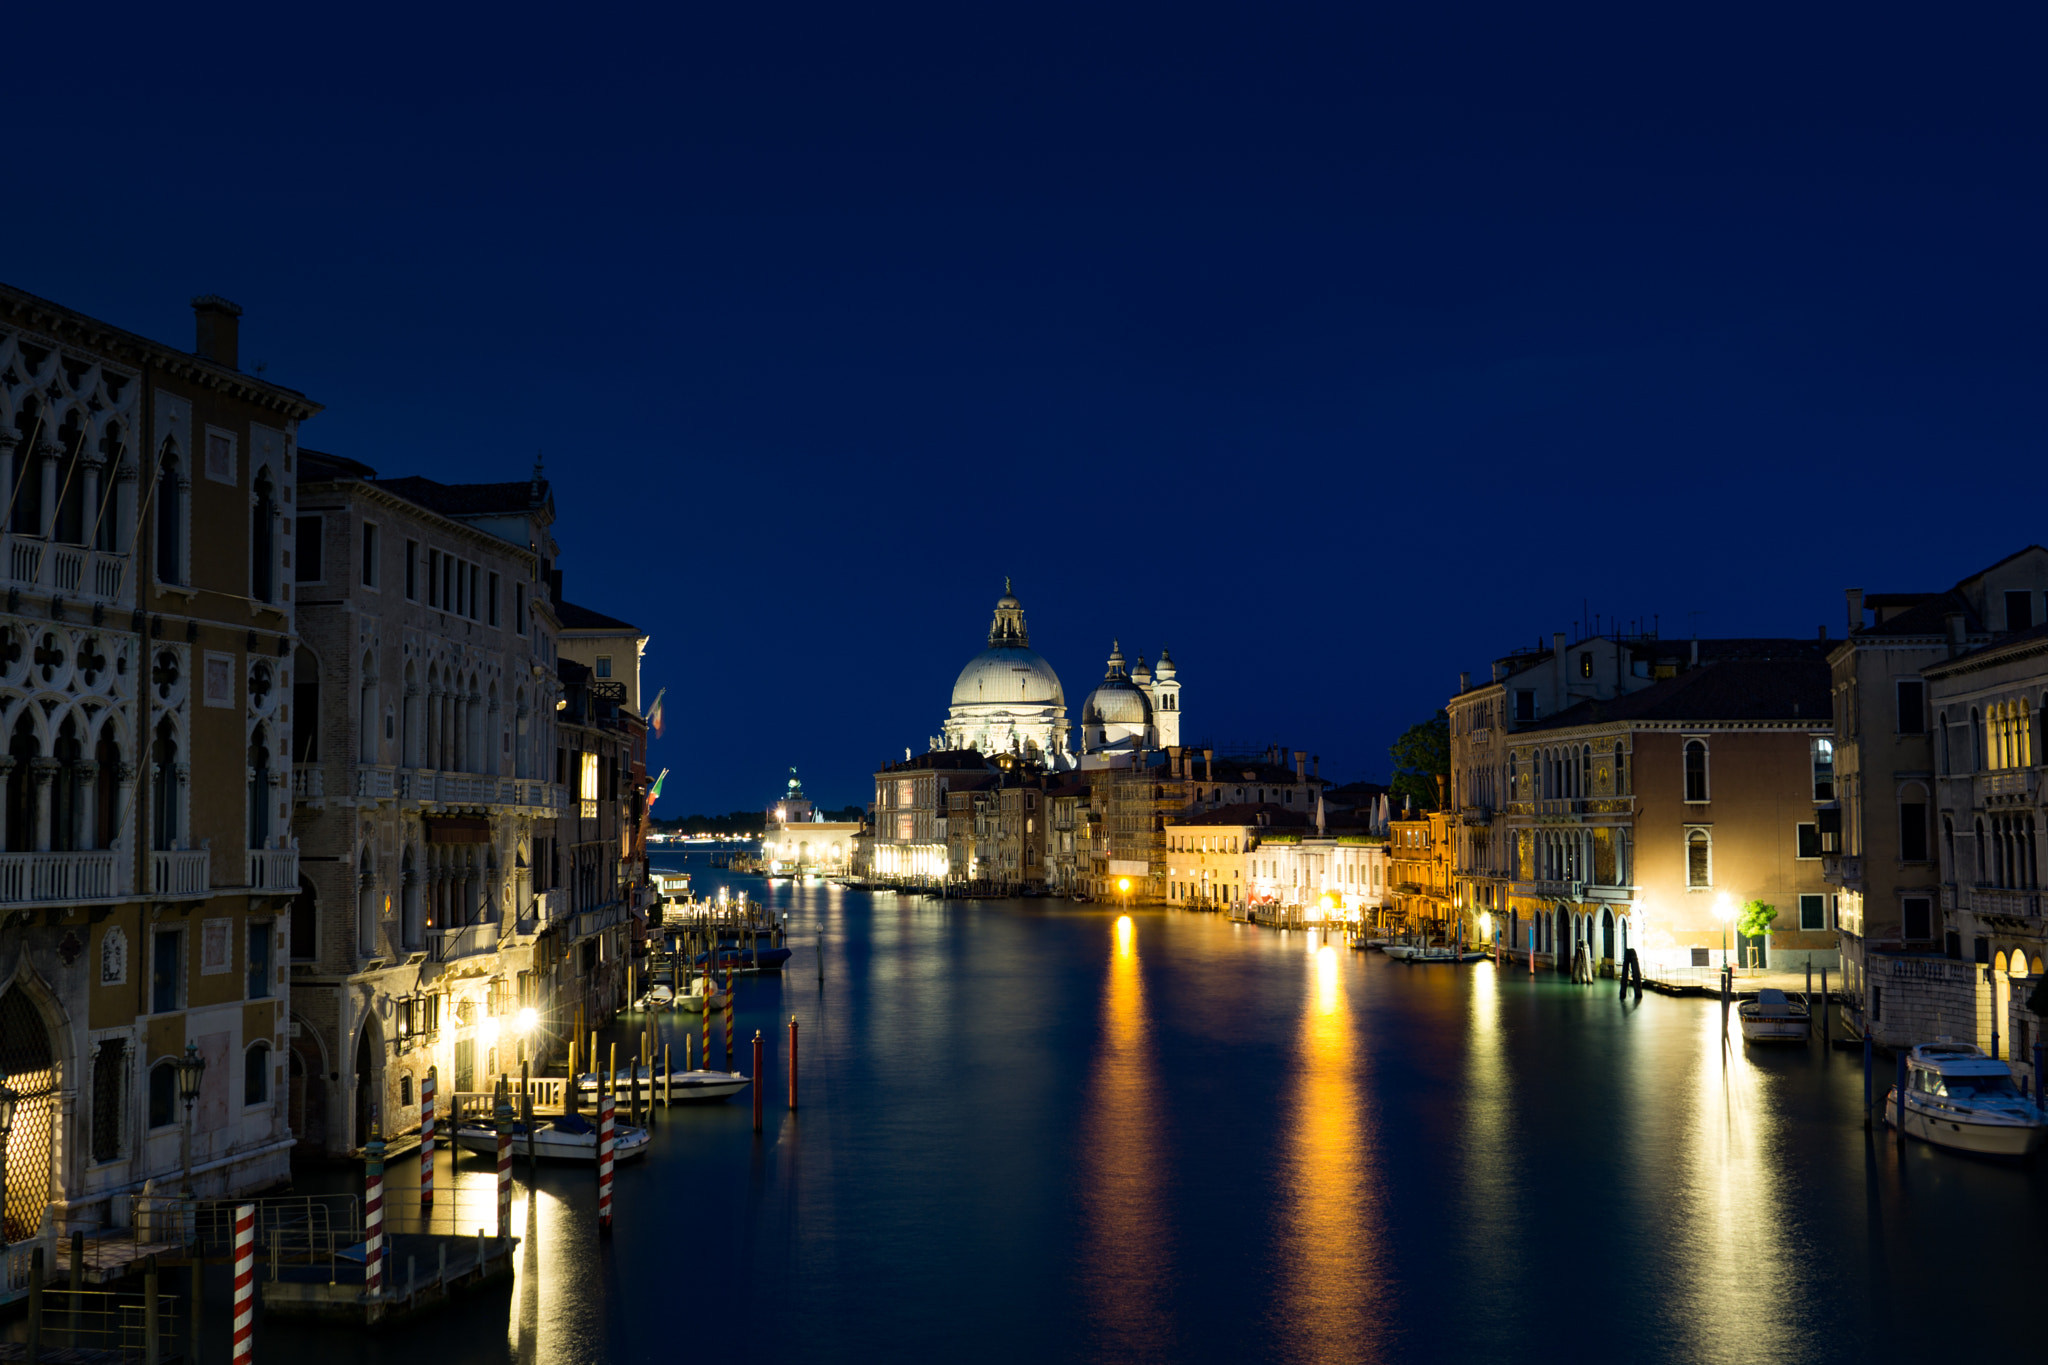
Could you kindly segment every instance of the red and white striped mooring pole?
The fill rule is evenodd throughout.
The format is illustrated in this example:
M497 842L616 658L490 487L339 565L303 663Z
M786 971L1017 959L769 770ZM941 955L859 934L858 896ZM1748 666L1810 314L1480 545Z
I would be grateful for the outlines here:
M371 1140L367 1145L367 1163L365 1205L365 1242L366 1292L373 1297L381 1292L383 1279L383 1184L385 1147L376 1117L372 1116Z
M248 1365L253 1359L253 1301L254 1297L255 1209L253 1203L237 1206L235 1217L232 1359L235 1365Z
M431 1206L433 1199L437 1084L435 1069L430 1068L422 1080L421 1093L420 1203L424 1206Z
M615 1097L607 1092L601 1099L598 1165L598 1206L600 1231L609 1232L612 1220L612 1198L615 1132Z
M511 1234L512 1182L512 1141L513 1113L509 1100L501 1088L496 1109L497 1166L497 1237L509 1238Z

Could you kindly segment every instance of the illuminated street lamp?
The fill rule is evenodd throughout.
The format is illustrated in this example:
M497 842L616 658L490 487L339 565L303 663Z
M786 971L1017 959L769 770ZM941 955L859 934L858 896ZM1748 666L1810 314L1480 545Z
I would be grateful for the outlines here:
M192 1111L200 1092L206 1060L197 1053L196 1043L189 1041L185 1053L174 1061L179 1095L184 1107L184 1120L182 1138L183 1196L189 1200L192 1195Z
M1716 900L1717 915L1723 923L1723 955L1724 967L1732 966L1729 954L1729 929L1736 916L1733 900L1725 891Z
M1123 899L1123 908L1128 911L1128 896L1130 888L1130 882L1128 877L1121 877L1118 882L1118 888L1120 895Z

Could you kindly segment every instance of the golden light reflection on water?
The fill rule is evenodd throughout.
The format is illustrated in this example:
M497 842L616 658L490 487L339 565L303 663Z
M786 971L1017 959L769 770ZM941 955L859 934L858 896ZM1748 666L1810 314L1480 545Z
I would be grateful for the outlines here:
M1160 1156L1166 1144L1159 1130L1160 1086L1150 1038L1133 921L1127 914L1116 921L1103 1002L1103 1036L1090 1080L1084 1148L1084 1252L1090 1315L1101 1354L1122 1358L1167 1358L1171 1352L1165 1329L1169 1317L1163 1302L1170 1272L1165 1202L1160 1182Z
M1465 1204L1464 1233L1472 1258L1467 1272L1487 1277L1510 1273L1513 1267L1501 1259L1514 1242L1519 1202L1515 1185L1517 1148L1513 1120L1514 1097L1501 1028L1499 984L1489 963L1472 969L1471 989L1467 991L1468 1027L1464 1050L1465 1083L1462 1104L1464 1158L1459 1167Z
M1384 1353L1376 1329L1382 1317L1377 1212L1372 1194L1374 1133L1361 1101L1362 1056L1347 999L1344 966L1335 948L1325 943L1311 955L1302 1042L1286 1127L1284 1197L1279 1226L1280 1300L1284 1334L1294 1358L1313 1360L1376 1360Z
M1698 1360L1733 1361L1785 1358L1783 1288L1800 1277L1784 1241L1785 1214L1776 1161L1779 1145L1786 1140L1777 1106L1763 1093L1768 1076L1750 1063L1732 1017L1724 1040L1718 1008L1701 1009L1685 1058L1693 1083L1670 1091L1679 1110L1652 1140L1641 1143L1636 1156L1647 1165L1645 1186L1668 1190L1672 1203L1672 1247L1680 1268L1672 1287L1681 1304L1673 1316L1688 1323L1696 1339Z

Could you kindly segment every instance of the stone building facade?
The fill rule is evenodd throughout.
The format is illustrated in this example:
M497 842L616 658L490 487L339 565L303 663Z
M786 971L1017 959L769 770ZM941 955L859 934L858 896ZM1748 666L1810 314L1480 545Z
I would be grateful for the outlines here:
M1976 680L2009 667L1949 671L1950 662L2035 628L2048 612L2048 549L2031 545L1939 592L1847 593L1849 636L1830 656L1834 700L1836 801L1825 817L1824 852L1828 880L1839 893L1845 980L1875 1038L1886 1046L1926 1041L1930 1018L1904 1010L1900 989L1883 990L1886 981L1904 984L1905 961L1938 958L1953 962L1973 955L1983 922L1965 906L1965 887L1948 884L1948 840L1938 812L1957 827L1957 855L1974 855L1974 818L1979 809L1989 815L1998 781L1960 781L1957 771L1941 777L1938 741L1947 743L1951 770L1957 766L1955 748L1975 741L1967 714ZM1941 1032L1967 1033L1953 1025L1958 1017L1984 1015L1981 1037L1990 1037L1991 983L1986 982L1980 1006L1975 985L1941 1010ZM1930 702L1931 674L1939 670L1948 704L1938 709Z
M292 905L293 1018L291 1102L294 1127L310 1148L339 1154L361 1149L374 1121L387 1136L417 1128L422 1078L437 1066L444 1092L475 1091L516 1062L519 1009L535 1004L533 943L565 917L554 854L568 797L555 780L557 623L545 565L554 559L552 492L543 478L500 484L445 485L421 478L382 479L358 462L307 451L295 544L302 627L294 692L302 715L320 718L294 751L293 784L302 857L300 890Z
M173 1189L184 1179L184 1126L173 1061L188 1050L206 1065L190 1118L192 1187L204 1197L262 1189L286 1178L291 1140L282 1099L286 928L278 915L298 877L288 811L295 606L289 580L299 426L319 405L238 369L239 308L215 297L195 300L196 346L185 352L0 285L0 570L8 577L0 624L0 724L6 727L0 861L0 1064L21 1100L4 1152L0 1234L8 1244L71 1227L126 1223L136 1194ZM0 1257L0 1302L26 1286L26 1246Z

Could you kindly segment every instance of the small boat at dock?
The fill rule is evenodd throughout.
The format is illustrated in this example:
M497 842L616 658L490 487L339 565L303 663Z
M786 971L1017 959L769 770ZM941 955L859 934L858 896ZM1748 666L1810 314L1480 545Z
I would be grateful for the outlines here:
M597 1122L580 1115L567 1115L535 1121L532 1126L531 1148L537 1157L594 1164L598 1158L599 1134ZM466 1151L495 1155L498 1150L498 1136L495 1124L472 1121L457 1127L455 1145ZM614 1121L614 1161L624 1161L643 1155L650 1139L645 1128ZM516 1120L512 1126L512 1151L518 1157L529 1151L528 1124Z
M1804 1042L1810 1035L1810 1009L1804 1001L1795 1001L1776 988L1763 988L1754 999L1741 1002L1736 1009L1743 1038L1747 1042L1785 1041Z
M681 996L677 997L675 1007L691 1013L701 1013L708 1005L712 1010L724 1009L729 1000L728 994L706 975L698 974L690 983Z
M2022 1096L2014 1085L2009 1064L1987 1056L1972 1044L1942 1041L1914 1046L1908 1054L1903 1113L1903 1132L1933 1144L1980 1155L2027 1157L2034 1153L2048 1134L2048 1115L2037 1100ZM1886 1124L1899 1128L1902 1122L1899 1088L1894 1087L1887 1093L1884 1112Z
M672 1077L658 1069L635 1066L629 1070L623 1067L611 1083L615 1094L635 1085L649 1102L666 1096L678 1103L723 1100L745 1088L752 1080L742 1073L706 1070L678 1071ZM585 1073L578 1078L578 1092L593 1104L599 1088L599 1076L594 1073Z

